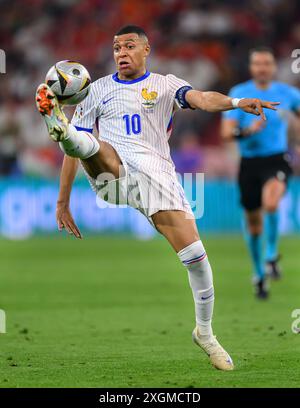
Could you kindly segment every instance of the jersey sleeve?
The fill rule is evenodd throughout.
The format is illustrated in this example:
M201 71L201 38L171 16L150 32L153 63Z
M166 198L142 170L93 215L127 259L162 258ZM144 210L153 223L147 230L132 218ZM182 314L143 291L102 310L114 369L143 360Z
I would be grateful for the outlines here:
M222 118L224 119L228 119L235 120L238 122L241 120L242 110L238 108L234 108L234 109L222 112ZM228 96L230 96L232 98L242 98L241 93L235 88L233 88L229 91Z
M290 91L291 106L290 104L290 106L292 111L296 111L294 112L300 111L300 92L298 88L291 86L289 87Z
M77 130L81 130L86 131L92 133L93 131L93 127L96 121L97 116L97 108L94 96L93 88L92 86L89 94L81 103L77 105L70 124L74 125Z
M170 74L165 77L167 77L168 85L171 96L174 101L175 105L175 108L186 109L190 108L191 109L192 109L190 105L188 103L185 98L186 92L194 88L188 82L177 77L171 74Z

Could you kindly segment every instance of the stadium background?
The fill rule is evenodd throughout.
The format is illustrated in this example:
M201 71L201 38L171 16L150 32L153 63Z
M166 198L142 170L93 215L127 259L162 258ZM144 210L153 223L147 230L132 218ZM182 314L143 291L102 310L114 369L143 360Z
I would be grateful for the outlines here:
M98 209L95 197L83 176L78 175L71 203L75 218L84 233L83 241L56 232L55 206L62 153L47 137L45 126L34 106L34 91L51 65L61 59L75 59L86 65L94 79L114 71L111 42L114 32L125 23L141 24L148 33L153 48L148 69L163 73L171 72L189 81L199 89L227 92L235 83L248 79L247 62L249 48L258 45L268 45L274 48L279 65L278 78L296 86L300 85L299 76L291 72L291 51L300 45L300 9L298 0L208 0L144 0L0 0L0 46L7 54L7 73L0 75L0 307L7 317L7 333L0 336L0 387L200 387L299 387L299 337L291 331L291 312L299 307L299 234L300 228L300 156L297 140L299 125L291 116L290 127L290 146L295 174L281 208L281 229L288 235L281 242L280 250L283 254L284 280L272 284L270 301L258 303L252 295L250 262L241 234L238 196L235 179L239 157L233 144L224 145L219 138L220 115L202 112L180 112L176 115L171 140L172 155L179 172L205 172L205 200L204 217L199 220L200 231L213 267L216 298L213 328L235 361L236 370L227 375L211 368L207 358L191 345L190 334L194 324L193 303L185 271L169 246L162 238L147 240L137 238L152 238L153 230L134 209Z
M86 65L94 79L114 71L111 42L114 33L121 25L131 22L141 25L148 32L152 47L148 69L162 73L172 73L187 80L196 88L203 90L216 90L226 93L235 83L248 79L247 62L249 48L260 44L269 45L274 49L279 63L278 78L296 86L300 85L299 75L294 74L291 69L291 50L297 47L300 41L300 13L297 1L270 0L252 1L200 1L184 0L146 1L122 0L118 1L100 0L55 0L50 2L45 0L5 1L1 2L0 44L7 54L7 74L1 75L0 116L0 213L1 233L9 237L25 237L36 232L49 233L55 232L54 214L57 191L57 180L63 153L48 139L45 127L34 107L33 96L36 85L43 81L45 73L56 61L64 59L77 60ZM177 113L170 142L174 161L178 172L205 172L205 217L198 221L202 231L235 232L240 230L238 198L235 182L238 158L235 146L231 144L225 145L220 140L220 114L187 111ZM152 234L150 226L134 212L127 209L97 211L94 197L82 180L80 192L85 196L83 200L71 200L79 224L83 229L94 232L119 231L129 231L139 234ZM300 219L299 182L295 179L289 193L282 204L282 231L287 232L300 231ZM290 136L295 175L300 175L300 150L294 143L299 128L291 117Z

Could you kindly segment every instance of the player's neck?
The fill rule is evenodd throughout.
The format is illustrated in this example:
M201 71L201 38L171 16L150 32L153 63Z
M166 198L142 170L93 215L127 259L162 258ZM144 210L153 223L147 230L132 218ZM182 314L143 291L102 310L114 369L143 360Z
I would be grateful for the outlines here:
M262 90L266 90L267 89L271 86L271 82L263 82L255 81L254 79L254 82L257 88Z
M146 74L147 71L145 67L144 68L133 74L129 75L125 75L118 72L118 77L120 80L127 81L134 80L139 78Z

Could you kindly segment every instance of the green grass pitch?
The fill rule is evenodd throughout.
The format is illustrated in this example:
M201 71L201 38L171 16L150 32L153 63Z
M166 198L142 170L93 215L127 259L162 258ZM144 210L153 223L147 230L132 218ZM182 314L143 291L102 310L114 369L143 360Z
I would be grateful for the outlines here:
M300 385L300 336L291 332L291 311L300 307L299 238L284 238L281 245L285 275L281 282L272 283L272 295L268 302L256 301L252 294L249 259L241 237L208 237L204 240L214 272L216 293L214 329L219 339L235 360L236 370L232 372L220 372L211 367L208 358L191 342L191 332L194 326L193 304L186 272L169 246L162 238L144 242L124 237L86 237L82 242L67 236L47 238L38 238L17 242L0 240L1 284L1 309L5 310L7 319L7 334L0 334L0 387L296 387Z

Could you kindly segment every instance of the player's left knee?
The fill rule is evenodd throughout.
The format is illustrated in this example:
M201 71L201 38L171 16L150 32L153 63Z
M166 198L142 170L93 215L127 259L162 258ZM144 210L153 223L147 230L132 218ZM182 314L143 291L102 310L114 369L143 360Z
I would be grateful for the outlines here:
M200 265L201 262L205 260L207 263L207 255L205 249L201 240L198 240L184 248L180 251L177 254L184 266L188 267L196 264Z

